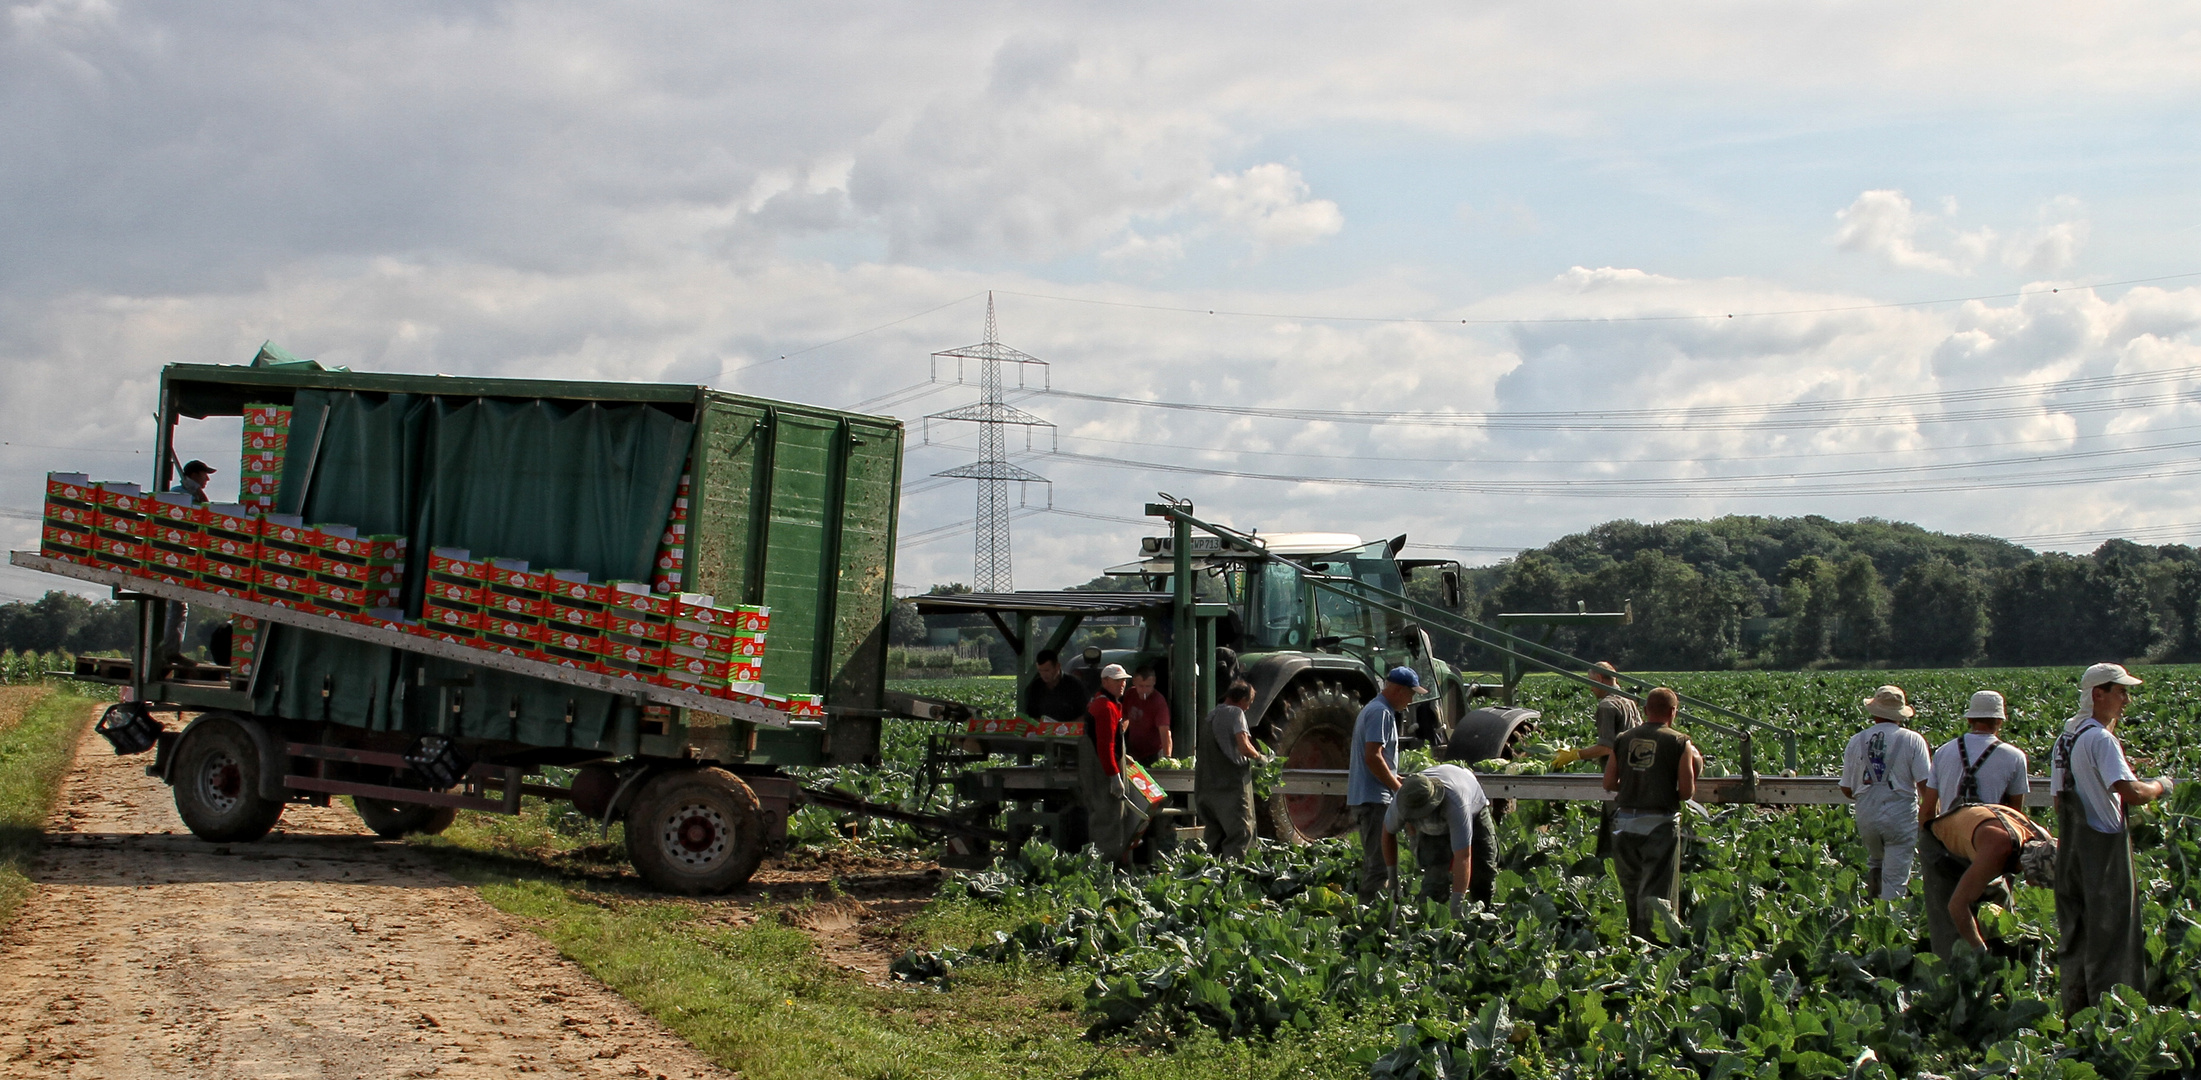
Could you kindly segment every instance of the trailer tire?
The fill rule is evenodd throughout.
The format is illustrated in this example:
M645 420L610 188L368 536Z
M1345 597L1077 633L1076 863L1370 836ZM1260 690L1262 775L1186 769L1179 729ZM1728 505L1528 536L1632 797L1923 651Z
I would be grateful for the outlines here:
M718 767L665 771L643 782L625 818L625 835L630 860L647 883L662 891L687 895L721 893L747 883L765 854L761 805L753 790L737 776Z
M272 829L284 810L284 802L261 797L262 763L257 742L238 720L225 716L203 716L186 729L179 740L170 776L179 817L196 837L215 843L248 842L259 839Z
M1326 681L1303 681L1288 689L1276 708L1280 731L1276 749L1287 769L1348 769L1349 741L1361 705L1337 684ZM1275 838L1286 843L1301 844L1353 832L1354 822L1343 795L1287 795L1279 790L1268 801Z
M411 834L435 835L444 832L455 820L457 808L391 801L354 796L352 800L353 808L366 826L379 837L394 839Z

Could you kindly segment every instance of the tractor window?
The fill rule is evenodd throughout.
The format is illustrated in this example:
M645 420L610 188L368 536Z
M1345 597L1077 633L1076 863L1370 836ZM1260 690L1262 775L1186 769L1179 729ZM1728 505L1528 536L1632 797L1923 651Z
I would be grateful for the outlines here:
M1256 603L1255 624L1248 629L1259 647L1272 649L1302 647L1306 643L1300 627L1300 581L1296 571L1278 562L1265 562L1255 576L1254 597Z

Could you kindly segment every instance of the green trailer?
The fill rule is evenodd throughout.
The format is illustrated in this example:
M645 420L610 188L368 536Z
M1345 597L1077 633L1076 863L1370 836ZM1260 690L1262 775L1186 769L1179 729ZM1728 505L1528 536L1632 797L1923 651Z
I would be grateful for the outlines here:
M102 730L136 728L192 831L215 841L253 840L271 829L286 804L350 796L369 825L388 835L441 828L460 807L516 813L522 794L568 799L592 819L627 822L628 851L647 880L671 892L715 892L745 882L805 795L783 766L876 762L887 703L883 690L903 429L899 421L678 385L469 378L330 370L268 348L249 366L173 364L163 370L152 491L168 491L178 464L171 448L179 423L272 404L288 410L283 453L263 456L273 513L403 539L407 555L388 619L351 621L92 563L18 551L14 563L107 585L140 605L138 646L127 660L88 660L83 675L124 685L125 702ZM439 639L419 633L435 549L462 549L593 580L647 581L668 562L682 567L681 590L770 611L759 695L748 698ZM257 630L231 645L252 655L249 675L238 665L172 664L159 652L175 604L257 620ZM528 783L548 765L570 784ZM772 707L815 695L809 710ZM685 514L684 536L667 524Z

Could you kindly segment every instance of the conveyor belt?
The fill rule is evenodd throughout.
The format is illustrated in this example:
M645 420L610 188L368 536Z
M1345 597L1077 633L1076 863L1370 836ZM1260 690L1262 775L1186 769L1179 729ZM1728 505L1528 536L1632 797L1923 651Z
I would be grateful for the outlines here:
M12 565L277 624L575 687L590 689L773 727L789 727L790 715L764 705L709 696L605 675L483 649L476 649L397 630L357 623L194 588L170 584L116 569L60 560L18 550L8 556Z

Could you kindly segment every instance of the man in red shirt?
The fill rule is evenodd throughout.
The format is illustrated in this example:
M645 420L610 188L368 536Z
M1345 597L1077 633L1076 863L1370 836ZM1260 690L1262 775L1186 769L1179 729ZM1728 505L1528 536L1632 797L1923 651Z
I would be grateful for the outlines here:
M1125 746L1121 699L1129 680L1122 666L1110 664L1100 672L1101 689L1089 702L1086 720L1086 737L1079 743L1078 770L1082 798L1087 811L1088 839L1101 854L1128 871L1132 849L1144 820L1129 800L1145 796L1129 790L1120 765Z
M1129 753L1140 765L1150 765L1159 759L1174 757L1169 704L1155 689L1157 676L1153 665L1147 663L1137 670L1121 704Z

